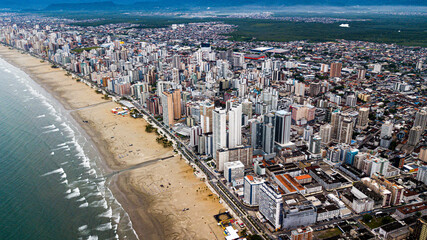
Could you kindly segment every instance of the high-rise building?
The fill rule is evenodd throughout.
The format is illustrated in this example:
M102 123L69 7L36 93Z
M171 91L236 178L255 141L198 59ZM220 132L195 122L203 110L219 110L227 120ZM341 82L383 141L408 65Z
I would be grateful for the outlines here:
M365 78L366 73L366 69L358 69L358 72L357 79L362 80L366 79Z
M350 144L352 139L353 131L353 122L351 118L349 117L344 117L340 125L339 136L339 142L341 143Z
M172 68L179 69L180 69L181 65L181 61L180 63L181 60L179 55L174 55L172 59Z
M174 124L174 120L179 120L181 117L181 93L179 89L175 89L175 90L164 91L161 95L162 106L163 110L163 122L168 126Z
M245 99L242 104L242 113L248 116L248 119L251 119L252 117L252 104L253 106L252 102L251 102L247 99Z
M307 142L311 140L310 139L313 134L313 128L311 126L307 125L304 129L303 136L303 140Z
M310 83L309 88L309 93L311 97L315 97L320 94L321 90L321 86L320 83L316 82L312 82L314 83Z
M420 150L420 152L418 158L421 160L425 162L427 162L427 147L422 147Z
M304 97L305 93L305 84L301 82L296 81L295 84L295 95L299 96Z
M201 126L194 126L191 128L190 137L190 146L195 147L199 145L199 140L201 133L202 135L202 131L200 127Z
M352 166L354 165L356 155L360 152L359 151L358 149L352 149L346 153L345 159L345 163Z
M374 157L369 157L364 160L364 172L371 177L376 173L383 174L381 175L386 175L388 171L389 162L387 159Z
M427 238L427 216L423 216L420 218L418 218L416 223L414 227L413 228L413 238L411 239L422 240L426 240Z
M172 94L173 102L173 112L174 120L179 120L181 117L181 91L179 89L175 89Z
M215 108L212 113L213 122L212 126L213 130L213 157L216 158L217 153L216 155L217 150L221 149L226 147L227 142L226 127L226 111L225 109Z
M329 69L329 65L327 64L321 64L321 69L319 70L323 73L327 73Z
M330 75L331 78L336 77L341 77L342 63L336 62L331 64Z
M381 131L380 136L382 138L386 136L392 136L393 129L393 125L390 121L386 121L381 127Z
M427 166L421 166L418 168L417 175L417 180L422 182L426 184L427 184Z
M291 122L291 113L283 110L281 110L276 112L275 117L275 141L280 144L286 144L290 143Z
M388 149L390 146L392 142L393 138L390 136L384 136L380 138L380 146L383 148Z
M214 109L214 104L213 104L209 102L204 102L200 104L200 124L203 133L208 133L212 132L212 113Z
M263 128L263 132L262 136L263 140L262 142L263 146L263 150L266 154L270 154L274 152L274 148L275 130L275 118L273 114L271 113L267 113L269 114L264 115Z
M414 122L413 127L420 126L421 126L422 130L424 130L426 129L427 121L427 112L426 110L422 110L416 113Z
M253 148L254 149L262 149L263 147L263 124L258 120L252 120L251 122L250 120L251 138L251 145Z
M283 201L282 194L278 191L278 187L272 185L268 182L264 182L260 187L259 196L259 211L264 218L277 230L281 228L282 218L281 212L283 207Z
M241 103L236 105L232 106L228 113L229 118L229 122L228 127L229 125L228 140L228 148L234 148L241 145L241 139L242 135L241 131L242 121L242 107Z
M297 125L304 125L308 123L312 123L314 121L316 108L313 106L309 105L305 105L293 104L291 107L292 124L293 123Z
M216 169L221 172L224 171L224 164L228 162L237 161L243 162L242 163L246 166L244 167L248 168L252 166L253 151L252 147L248 146L239 146L239 147L228 149L230 148L225 148L217 149L215 158Z
M322 140L322 144L329 144L331 140L332 128L333 127L329 124L325 124L320 127L320 136Z
M380 73L382 69L382 65L378 63L373 65L375 66L374 67L372 72L376 73Z
M335 140L339 140L339 135L341 119L341 113L339 112L332 112L331 115L331 128L332 126L331 135L331 139Z
M355 95L350 95L346 97L346 105L351 107L355 107L357 103L357 99Z
M408 145L413 146L415 146L419 143L422 132L422 127L420 126L415 126L417 127L412 127L410 130L408 138Z
M316 135L312 135L309 142L309 152L311 152L313 154L320 154L321 148L321 137L320 137Z
M245 203L252 206L256 206L259 205L260 187L264 182L264 180L257 178L254 177L250 175L246 175L244 179L244 199L243 199Z
M357 127L362 129L366 129L368 127L369 117L369 108L363 107L362 106L359 110L359 114L358 118Z
M358 152L360 153L356 154L353 164L354 167L360 170L364 169L363 168L364 161L367 157L367 153Z

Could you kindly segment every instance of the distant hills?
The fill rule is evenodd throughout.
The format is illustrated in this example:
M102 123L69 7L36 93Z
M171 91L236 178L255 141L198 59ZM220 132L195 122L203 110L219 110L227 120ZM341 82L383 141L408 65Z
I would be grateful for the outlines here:
M8 0L0 0L0 8L10 8L19 9L30 8L49 11L65 11L104 10L108 11L113 10L139 10L162 9L190 9L205 8L209 7L214 8L221 8L247 6L277 7L284 6L296 6L301 5L320 6L372 6L376 5L387 6L405 5L406 6L427 6L427 1L423 0L380 0L376 1L368 0L284 0L200 0L151 0L141 1L129 0L101 1L97 2L89 0L69 0L63 3L53 0L41 0L37 1L31 0L20 0L16 1Z

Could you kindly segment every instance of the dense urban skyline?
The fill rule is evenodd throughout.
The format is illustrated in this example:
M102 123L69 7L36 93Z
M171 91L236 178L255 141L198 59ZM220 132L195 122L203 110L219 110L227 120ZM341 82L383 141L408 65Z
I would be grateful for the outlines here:
M25 12L3 12L0 16L0 57L25 71L26 77L16 76L16 82L32 78L60 102L65 110L93 141L101 156L101 164L77 152L78 159L55 164L57 168L39 175L48 179L60 173L60 184L67 186L65 200L78 202L78 208L103 208L94 227L90 222L72 226L70 233L83 239L131 238L176 239L425 239L427 231L427 185L427 51L425 47L370 41L335 39L331 41L276 41L236 40L230 37L240 26L226 22L221 18L181 23L167 22L155 27L144 27L143 23L121 22L89 25L97 19L77 19ZM326 24L342 29L352 27L353 22L363 23L371 21L364 18L310 17L285 17L268 14L254 15L237 14L230 18L291 22L297 24ZM103 170L95 180L67 177L66 172L84 167L91 173L89 161ZM93 197L104 197L103 193L90 192L106 184L126 212L112 213L119 207ZM53 160L68 157L72 141L56 144L44 159ZM35 139L45 139L47 134L68 133L67 123L49 122ZM8 82L2 95L24 89ZM13 238L16 228L7 228L4 238ZM128 216L130 225L120 226L120 219ZM106 182L89 188L85 184L102 180ZM62 121L62 115L55 114L55 121ZM35 123L46 114L33 117ZM47 109L57 109L46 101ZM66 166L83 159L82 163ZM33 100L35 95L22 103Z

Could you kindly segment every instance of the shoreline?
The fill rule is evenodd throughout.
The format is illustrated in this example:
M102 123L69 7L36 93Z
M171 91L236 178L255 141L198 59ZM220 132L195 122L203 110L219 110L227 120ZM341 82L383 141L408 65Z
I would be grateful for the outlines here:
M194 176L192 168L179 157L157 162L151 165L118 174L111 177L108 186L116 199L129 216L134 230L140 239L186 239L190 238L207 239L218 238L221 233L220 228L212 230L211 225L215 224L212 215L217 213L223 208L213 196L209 190L202 194L200 190L205 184ZM19 68L27 74L61 104L65 108L94 145L101 158L100 167L107 173L128 168L128 167L154 158L172 154L172 149L166 149L155 142L155 133L145 133L144 127L147 123L142 119L133 119L128 116L123 118L112 115L109 110L114 106L120 106L110 100L101 100L101 95L95 93L93 89L83 83L72 80L70 76L65 76L66 71L56 68L51 68L49 62L43 62L27 53L21 54L22 50L11 49L7 46L0 45L0 57L11 64ZM181 209L190 204L198 210L183 212ZM168 182L159 186L152 186L168 177ZM192 220L200 217L205 220L204 224ZM192 201L186 198L190 195L194 195ZM207 215L211 215L211 220L207 220ZM134 147L144 148L141 155L141 150ZM188 186L189 189L184 189L183 185ZM168 190L163 190L166 185ZM203 225L208 225L201 229ZM175 186L176 181L179 185Z

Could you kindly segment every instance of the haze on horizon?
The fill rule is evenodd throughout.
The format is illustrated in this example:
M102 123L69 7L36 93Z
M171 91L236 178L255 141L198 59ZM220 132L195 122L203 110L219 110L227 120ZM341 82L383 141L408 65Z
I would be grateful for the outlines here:
M109 0L105 1L99 0L70 0L66 1L46 0L37 1L31 0L21 0L17 1L7 0L0 0L0 5L2 9L22 10L28 9L35 10L47 10L51 11L62 10L79 11L78 7L82 8L82 4L92 9L98 8L102 10L147 10L154 9L158 11L179 11L195 9L216 10L254 8L259 7L260 10L285 10L296 11L307 8L307 11L316 10L319 6L326 7L336 7L341 10L346 10L347 8L368 11L374 11L378 10L387 11L397 11L402 10L401 6L405 6L404 11L417 11L426 12L427 1L421 0L382 0L378 1L362 0L326 0L322 1L314 0L239 0L232 1L224 0L186 0L182 1L170 0Z

